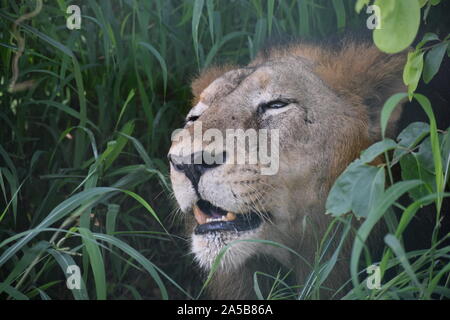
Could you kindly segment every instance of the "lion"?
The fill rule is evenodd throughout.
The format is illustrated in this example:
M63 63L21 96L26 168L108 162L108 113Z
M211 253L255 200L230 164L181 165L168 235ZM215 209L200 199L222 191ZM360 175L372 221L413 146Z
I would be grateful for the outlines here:
M380 127L380 113L385 100L394 94L407 91L401 77L406 58L405 52L393 55L384 54L371 44L345 41L336 47L301 43L273 47L261 52L246 66L227 65L210 67L202 72L192 83L193 105L186 118L185 130L193 134L194 124L201 122L203 131L214 129L226 134L227 129L279 129L279 168L275 175L261 175L262 164L238 164L229 162L226 156L224 162L219 164L191 163L194 156L204 151L205 141L199 142L192 155L187 157L181 151L187 141L174 139L168 154L170 165L170 176L175 198L182 213L187 217L187 227L191 235L191 248L198 265L207 272L214 268L218 255L222 255L209 285L209 297L219 299L254 299L253 276L255 271L271 270L276 263L291 271L297 283L304 283L310 271L308 263L314 260L317 248L317 240L323 236L332 218L325 214L325 203L331 187L342 171L366 148L381 138ZM336 290L348 279L348 258L352 243L347 243L341 250L341 257L326 283L327 287ZM397 123L402 111L401 105L391 115L386 136L393 137L398 133ZM292 250L284 249L267 243L277 243ZM300 259L293 252L298 252L304 259ZM224 149L224 154L231 151Z

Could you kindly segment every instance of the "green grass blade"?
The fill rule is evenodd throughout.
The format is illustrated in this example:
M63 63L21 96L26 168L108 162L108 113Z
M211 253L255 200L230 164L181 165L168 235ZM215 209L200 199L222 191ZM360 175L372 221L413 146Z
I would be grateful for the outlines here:
M83 242L87 250L89 257L89 262L93 272L95 283L95 287L98 300L105 300L107 296L106 282L105 267L102 255L99 247L91 231L87 229L83 228L78 229L82 236Z

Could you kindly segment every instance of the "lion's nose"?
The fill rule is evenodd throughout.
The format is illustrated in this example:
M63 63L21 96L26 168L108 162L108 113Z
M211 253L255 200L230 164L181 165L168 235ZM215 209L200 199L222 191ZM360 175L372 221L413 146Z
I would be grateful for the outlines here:
M173 167L178 170L183 172L186 176L193 184L195 188L196 188L201 177L206 171L219 166L225 162L226 153L224 151L220 157L214 157L210 154L203 151L200 151L184 157L168 154L168 158Z

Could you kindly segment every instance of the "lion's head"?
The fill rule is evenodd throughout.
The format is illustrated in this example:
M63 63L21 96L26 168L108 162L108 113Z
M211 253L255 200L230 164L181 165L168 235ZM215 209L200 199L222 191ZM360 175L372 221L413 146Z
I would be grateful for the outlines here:
M298 44L270 49L260 54L249 65L242 67L228 66L208 68L193 83L194 105L187 116L185 130L198 142L193 144L192 155L183 151L187 140L175 138L169 153L171 165L171 179L175 196L181 210L188 217L195 217L190 228L192 235L192 251L201 267L209 269L222 248L235 240L258 239L274 241L296 250L308 259L312 259L315 250L314 241L325 229L328 219L325 214L325 201L330 188L337 177L360 152L380 137L379 113L384 102L390 95L405 90L400 77L405 55L386 56L371 45L347 42L336 49ZM202 134L211 128L225 135L228 129L269 129L279 129L279 162L276 174L264 175L260 171L266 166L259 162L239 164L230 160L234 150L221 149L224 164L202 162L207 143L194 135L195 123L201 123ZM234 275L241 273L247 262L257 256L271 257L292 268L292 253L260 242L238 241L226 251L221 261L222 282L226 283L226 274ZM393 135L400 109L392 116L389 131ZM195 157L200 157L200 162L193 162ZM222 297L228 296L219 292Z

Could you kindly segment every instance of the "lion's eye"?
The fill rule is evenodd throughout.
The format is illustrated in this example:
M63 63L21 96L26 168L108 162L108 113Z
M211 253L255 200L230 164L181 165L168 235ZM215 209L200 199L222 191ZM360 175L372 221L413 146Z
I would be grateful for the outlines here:
M266 108L277 109L285 107L287 104L288 106L288 102L282 101L276 100L278 101L272 101L266 104Z
M258 110L259 108L259 112L263 112L269 109L279 109L284 107L290 104L290 101L276 100L260 104Z

